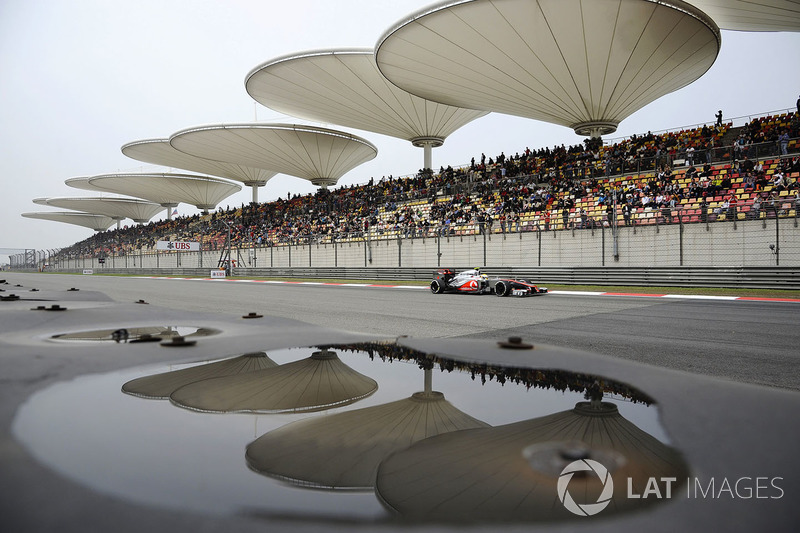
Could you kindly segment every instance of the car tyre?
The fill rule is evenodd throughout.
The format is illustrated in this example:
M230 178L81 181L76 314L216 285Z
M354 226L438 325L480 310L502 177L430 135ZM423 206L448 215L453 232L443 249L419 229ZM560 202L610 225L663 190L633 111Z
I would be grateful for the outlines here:
M509 295L509 288L504 281L498 281L495 285L494 291L497 296L503 297Z
M444 291L444 287L443 283L439 280L435 279L431 282L430 286L431 292L434 294L442 294Z

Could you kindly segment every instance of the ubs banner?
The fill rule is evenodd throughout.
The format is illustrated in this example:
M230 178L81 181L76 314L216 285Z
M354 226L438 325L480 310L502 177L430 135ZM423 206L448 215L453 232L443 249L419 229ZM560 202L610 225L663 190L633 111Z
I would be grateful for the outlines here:
M200 251L200 242L182 241L157 241L156 250L179 251Z

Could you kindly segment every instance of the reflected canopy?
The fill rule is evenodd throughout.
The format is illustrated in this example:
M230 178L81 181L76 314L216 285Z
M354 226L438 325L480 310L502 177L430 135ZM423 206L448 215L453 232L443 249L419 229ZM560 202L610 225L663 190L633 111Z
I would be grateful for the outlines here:
M439 434L471 428L488 427L485 423L470 416L454 407L440 392L432 391L426 385L426 390L405 399L381 405L299 421L265 434L247 447L246 457L249 467L261 473L286 480L298 485L316 488L343 489L373 489L378 464L393 452L404 449L417 441ZM431 370L426 370L426 382L429 383Z
M187 385L173 392L170 398L173 404L189 409L210 412L279 412L317 411L353 403L375 392L378 386L376 381L355 371L343 363L335 352L322 349L306 359L251 373L205 380Z
M122 391L135 396L159 399L168 399L174 391L188 384L204 380L233 375L237 375L272 368L278 365L263 352L256 352L216 362L198 365L192 367L139 378L129 381L122 386Z
M633 490L642 495L649 478L685 477L689 472L680 454L623 418L612 403L580 402L574 409L538 418L491 428L460 431L427 439L391 456L379 466L375 491L387 505L406 516L435 517L456 520L472 519L513 520L548 520L574 517L558 499L557 482L565 466L580 458L594 458L607 467L614 481L611 502L604 515L653 502L654 498L641 500L627 498L627 478L632 478ZM597 476L590 474L570 480L569 490L576 500L582 497L595 503L603 487ZM586 447L585 457L570 456L577 441Z

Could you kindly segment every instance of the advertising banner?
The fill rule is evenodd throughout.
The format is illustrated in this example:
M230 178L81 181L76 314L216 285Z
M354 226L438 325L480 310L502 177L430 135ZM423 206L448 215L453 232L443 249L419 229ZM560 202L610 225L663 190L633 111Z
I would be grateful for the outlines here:
M156 250L179 251L200 251L200 246L199 242L183 241L157 241Z

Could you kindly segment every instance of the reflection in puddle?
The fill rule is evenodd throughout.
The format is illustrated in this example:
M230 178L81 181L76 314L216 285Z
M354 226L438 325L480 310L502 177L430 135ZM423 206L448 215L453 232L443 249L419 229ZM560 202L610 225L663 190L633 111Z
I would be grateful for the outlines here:
M376 381L354 370L340 360L337 353L327 349L314 352L309 358L268 369L205 380L189 384L174 391L169 398L177 406L200 411L221 413L246 412L276 413L298 411L319 411L350 404L374 393L379 388Z
M213 328L186 326L149 326L145 327L136 327L112 329L94 330L60 334L51 336L51 340L64 341L131 343L162 341L182 337L200 337L216 335L221 332Z
M14 435L42 462L88 487L142 504L216 514L247 512L291 518L385 520L395 511L409 518L492 520L547 520L576 518L560 503L557 485L562 469L572 461L589 458L605 462L616 483L608 512L625 510L627 504L616 493L626 491L625 477L631 477L640 494L648 477L687 476L687 466L667 441L649 397L634 388L604 378L555 370L512 368L459 363L388 344L372 344L280 350L194 365L156 366L85 377L51 387L34 395L21 407L13 424ZM603 488L597 475L574 473L569 492L578 506L597 501ZM134 397L167 398L191 409L179 409L169 402L147 401ZM199 410L241 414L213 415Z
M174 391L185 385L214 378L234 375L262 370L277 366L278 365L263 352L255 352L217 362L193 366L188 368L138 378L124 384L122 388L123 392L144 398L163 399L168 399Z
M566 519L574 516L559 500L558 484L562 472L572 462L589 459L599 462L617 481L603 499L604 482L596 475L581 475L571 480L569 491L585 505L610 500L606 515L655 502L655 498L642 501L627 498L627 479L632 478L633 493L642 494L650 478L682 478L689 474L683 460L674 449L660 442L621 416L615 404L601 402L579 402L575 408L550 415L496 427L446 434L420 442L385 459L378 472L376 491L381 500L404 516L466 521L479 520L543 520Z
M438 434L479 427L488 427L488 425L455 408L441 393L430 389L432 369L425 369L427 388L408 398L375 406L305 420L286 425L261 437L247 447L247 463L256 471L304 486L319 488L371 490L374 486L376 473L379 463L392 453L406 448L415 442Z

